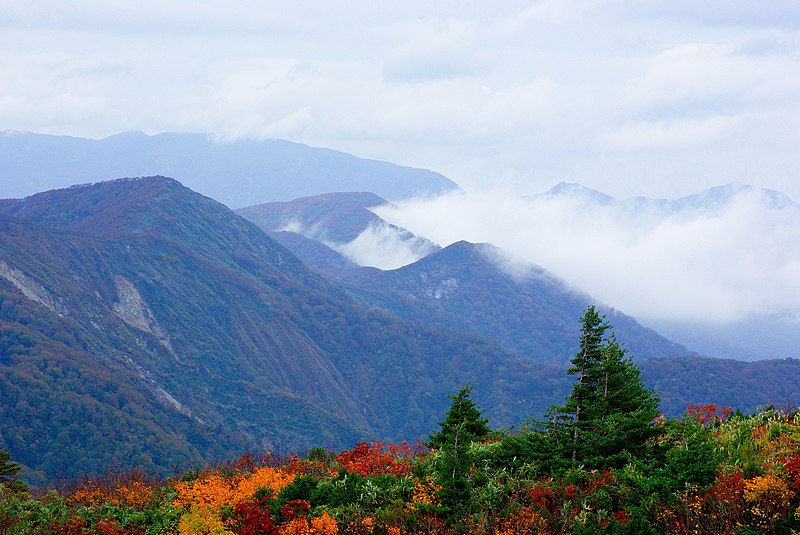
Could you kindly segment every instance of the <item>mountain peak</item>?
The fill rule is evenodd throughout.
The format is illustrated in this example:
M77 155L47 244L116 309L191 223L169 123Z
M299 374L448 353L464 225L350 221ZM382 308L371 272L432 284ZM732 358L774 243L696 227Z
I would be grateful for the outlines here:
M141 132L124 132L100 140L36 134L0 136L0 197L22 196L79 182L102 180L122 176L161 175L174 176L189 187L234 208L278 200L288 200L329 191L371 191L390 201L435 194L459 189L455 183L436 172L397 165L387 162L365 159L334 150L317 148L282 140L238 140L227 142L216 141L203 133L162 133L151 136Z
M546 192L544 196L551 197L564 197L589 200L599 204L611 204L615 199L610 196L577 183L561 182Z
M203 214L230 212L226 207L187 188L175 179L162 176L130 177L72 186L66 188L39 193L22 199L9 200L0 205L0 210L7 215L30 220L53 227L108 238L130 237L149 232L159 232L168 227L180 230L179 219L191 220L188 206L197 210L203 205Z
M778 191L754 186L739 182L732 182L727 184L710 188L699 193L681 198L673 202L673 205L679 208L721 208L727 206L736 199L740 199L750 195L766 208L773 209L800 208L793 200L783 193Z

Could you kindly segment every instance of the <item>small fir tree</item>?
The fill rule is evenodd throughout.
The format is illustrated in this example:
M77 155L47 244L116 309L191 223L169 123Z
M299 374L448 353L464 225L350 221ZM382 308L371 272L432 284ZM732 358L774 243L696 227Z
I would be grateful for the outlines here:
M21 468L20 465L10 460L10 452L6 449L0 449L0 484L13 491L22 491L26 489L25 485L17 479Z
M488 419L483 419L481 411L470 397L472 386L464 385L457 394L449 396L453 401L444 421L438 423L441 429L436 433L429 435L429 447L439 449L446 445L462 443L467 444L473 440L483 438L489 434Z
M611 327L593 306L589 306L581 319L580 350L571 361L572 366L567 373L578 375L577 380L564 405L552 407L549 412L563 453L574 463L581 463L588 467L617 466L623 464L628 456L640 457L646 454L648 440L659 431L652 422L658 415L658 397L653 391L645 388L639 370L613 335L605 336Z
M438 493L440 504L440 513L456 525L462 527L461 522L470 509L472 489L472 484L467 475L472 465L469 447L473 441L487 436L490 432L487 419L483 419L481 411L469 397L472 388L464 385L457 394L450 396L453 402L444 420L439 423L440 431L429 436L429 447L438 449L441 453L437 468L437 477L440 488Z

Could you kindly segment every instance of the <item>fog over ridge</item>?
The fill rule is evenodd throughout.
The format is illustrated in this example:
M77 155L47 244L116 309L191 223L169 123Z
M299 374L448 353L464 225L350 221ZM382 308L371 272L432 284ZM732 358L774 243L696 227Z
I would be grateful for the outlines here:
M734 184L708 190L698 195L672 201L637 198L599 202L596 196L553 191L524 198L504 191L457 192L433 198L411 200L373 210L386 221L445 246L460 240L492 243L520 262L537 264L597 299L635 316L657 320L677 319L713 323L728 323L760 314L800 320L800 304L795 297L800 295L800 207L786 197L767 190Z

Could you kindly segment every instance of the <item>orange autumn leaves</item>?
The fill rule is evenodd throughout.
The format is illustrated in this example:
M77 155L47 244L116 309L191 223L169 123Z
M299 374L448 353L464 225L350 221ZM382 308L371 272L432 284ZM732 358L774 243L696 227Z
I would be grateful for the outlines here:
M232 534L251 535L335 535L340 533L339 524L326 509L312 511L309 501L302 499L290 499L283 504L278 514L272 506L285 488L301 478L312 477L319 479L336 476L340 472L364 477L386 475L397 477L411 476L411 459L421 450L404 443L397 445L385 445L379 442L360 443L350 450L343 451L334 458L324 461L291 457L288 463L278 468L266 465L256 466L251 459L246 459L229 468L197 475L194 480L177 482L173 485L176 496L172 504L183 511L178 528L179 535L209 534L222 535ZM348 523L348 528L357 526L357 531L373 532L376 522L371 517L361 517ZM399 528L392 527L388 532L399 534Z
M412 447L407 442L403 442L399 445L385 445L380 442L376 441L369 444L365 443L358 443L355 448L341 452L336 458L338 465L349 472L365 476L388 474L401 476L411 474L411 467L409 459L419 451L419 447Z
M800 533L800 412L767 411L746 417L709 405L692 407L683 421L666 422L658 444L666 452L664 459L593 471L577 466L549 472L538 459L526 464L509 464L520 455L530 455L518 445L531 447L524 434L495 436L475 442L462 452L469 463L464 478L470 490L457 516L446 517L447 459L441 450L422 451L421 447L366 442L338 454L316 449L305 458L243 460L201 472L191 471L180 480L149 479L136 472L84 482L62 496L67 508L33 531L18 530L9 533L58 533L64 535L149 535L159 533L179 535L417 535L470 533L477 535L501 535L587 533L639 533L642 525L654 532L678 535L752 533ZM683 470L692 476L708 466L707 479L686 480ZM57 501L35 511L56 510ZM14 521L20 524L25 521L15 508ZM510 443L516 450L503 449Z
M192 482L179 482L174 485L178 495L174 503L179 507L194 507L209 509L219 509L225 506L231 507L251 498L261 489L267 489L276 495L287 485L293 481L295 476L268 466L257 467L251 474L240 472L228 475L217 473L205 475Z
M139 471L132 471L127 473L113 474L103 479L86 479L71 491L69 501L76 504L104 503L116 506L127 506L135 508L141 508L146 506L157 499L160 487L157 481Z

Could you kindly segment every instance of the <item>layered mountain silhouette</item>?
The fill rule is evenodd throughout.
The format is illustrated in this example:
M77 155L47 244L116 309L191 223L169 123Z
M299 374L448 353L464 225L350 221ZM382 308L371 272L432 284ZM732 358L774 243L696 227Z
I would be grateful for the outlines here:
M127 132L99 140L9 131L0 133L0 197L20 197L51 189L117 177L164 175L174 177L189 187L234 208L272 201L284 201L328 191L370 191L391 201L421 195L433 195L456 189L457 185L440 174L431 171L400 166L386 162L364 159L329 149L315 148L282 140L256 140L216 141L203 134L166 133L150 136L140 132Z
M406 319L426 324L478 333L533 360L565 365L576 350L577 325L575 320L593 299L583 292L570 288L555 275L537 266L521 264L490 244L474 244L462 241L441 249L403 229L386 223L368 208L386 204L384 199L365 193L337 193L304 198L284 203L270 203L237 210L239 214L252 221L285 245L307 264L338 284L347 287L366 305L380 308ZM373 227L388 227L409 248L418 247L420 259L397 269L381 270L359 266L330 249L343 252ZM639 357L658 357L696 354L685 347L670 341L621 312L605 307L610 320L633 354Z
M357 266L317 241L287 231L272 233L311 262L304 262L252 223L217 202L162 176L97 182L0 202L0 404L0 447L9 448L32 482L79 476L129 466L165 473L253 450L300 454L312 447L345 448L360 440L411 441L432 431L449 404L448 396L465 384L473 384L475 398L494 427L518 425L530 416L541 417L548 406L562 401L572 384L564 365L577 349L578 318L589 299L539 268L510 266L492 246L457 242L399 270L385 271ZM610 308L608 318L644 370L647 383L658 387L668 414L679 414L687 402L729 402L736 408L749 411L760 404L790 402L800 381L800 366L793 360L748 364L697 357Z
M254 223L268 233L290 231L320 243L338 252L356 264L389 269L402 266L438 250L439 246L402 228L387 223L369 209L390 203L375 194L363 192L338 192L306 197L287 202L272 202L236 210L236 212Z
M535 365L483 337L423 326L362 305L305 267L296 257L257 228L222 205L164 177L148 177L80 186L0 202L0 288L3 406L2 445L13 449L16 458L44 479L106 468L135 452L138 467L164 471L183 463L262 448L283 453L311 447L350 447L355 441L374 438L396 440L426 436L449 401L446 396L468 382L475 385L495 425L509 425L540 412L558 397L565 382L556 368Z

